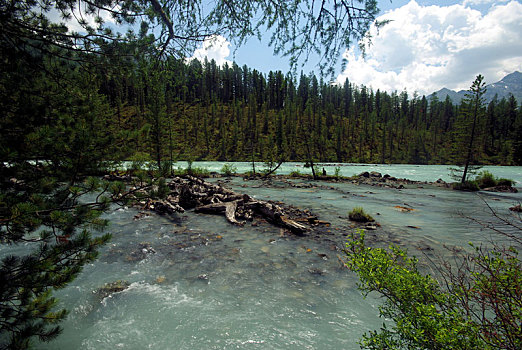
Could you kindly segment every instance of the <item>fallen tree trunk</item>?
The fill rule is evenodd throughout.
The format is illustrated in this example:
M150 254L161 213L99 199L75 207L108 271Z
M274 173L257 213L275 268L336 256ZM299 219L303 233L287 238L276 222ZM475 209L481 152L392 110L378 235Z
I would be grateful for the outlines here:
M144 209L153 210L161 214L172 214L176 212L182 213L185 210L194 208L196 212L214 214L224 215L230 223L241 226L245 224L245 221L239 221L238 218L243 218L251 221L256 214L275 225L288 229L295 234L302 235L308 230L307 226L297 222L284 213L284 209L276 204L266 201L256 200L245 194L240 194L233 191L222 186L210 183L196 177L188 176L183 178L179 177L173 178L168 184L170 191L164 200L155 200L149 199L143 206Z
M291 219L284 215L282 208L272 203L264 201L253 201L243 204L248 208L252 209L267 219L271 222L279 226L289 229L294 233L301 235L307 231L307 227Z
M241 222L236 219L236 212L240 199L235 201L219 203L215 203L203 206L197 207L195 208L195 212L203 213L216 214L225 214L226 219L231 223L242 227L246 223L243 221Z

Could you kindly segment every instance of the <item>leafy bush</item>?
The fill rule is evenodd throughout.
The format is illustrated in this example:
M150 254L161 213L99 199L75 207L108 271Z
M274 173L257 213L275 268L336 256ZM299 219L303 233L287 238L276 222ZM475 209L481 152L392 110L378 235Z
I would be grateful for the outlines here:
M463 191L479 191L480 189L478 185L475 181L467 181L463 183L457 182L459 183L453 183L452 185L453 189Z
M497 180L497 186L508 186L510 187L514 185L515 181L510 179L500 178L498 179Z
M289 175L291 177L300 177L304 175L298 170L292 170Z
M189 175L199 177L209 177L210 175L210 171L206 168L201 167L197 167L191 168L193 167L189 168L185 168L187 169L179 168L174 171L174 175L178 176L182 176Z
M501 178L496 178L492 173L487 171L483 171L477 176L475 180L480 188L485 188L499 186L509 186L511 187L514 183L514 181L509 179Z
M341 168L339 167L335 167L334 177L335 176L337 178L338 178L342 175L340 175L341 171Z
M227 176L231 176L237 172L237 167L232 164L226 163L225 163L221 169L221 173L222 173Z
M497 181L494 176L491 172L485 170L480 173L475 179L476 182L480 188L482 188L493 187L497 185Z
M371 331L363 336L361 347L373 349L478 349L483 344L477 336L478 329L464 318L466 314L454 310L455 298L441 290L436 281L429 275L425 276L417 271L417 258L407 257L406 252L394 246L390 247L390 251L383 249L366 247L364 240L364 233L360 232L360 238L355 238L353 234L347 245L347 266L358 275L361 283L359 287L364 296L374 291L384 295L384 303L379 308L380 317L391 319L396 323L389 328L385 325L378 331Z
M372 216L364 212L363 208L361 207L356 207L352 209L352 210L349 214L349 219L353 221L360 222L371 222L375 221Z
M193 167L191 171L191 175L199 177L209 177L210 175L210 170L209 172L208 168L200 167Z
M460 255L461 261L456 267L444 262L436 268L442 276L440 284L433 276L422 274L417 270L417 258L407 256L407 252L395 246L385 249L367 247L364 240L364 232L359 232L359 238L352 235L346 246L347 266L359 275L360 283L359 288L365 296L372 292L377 292L383 296L385 302L379 308L380 316L395 321L389 328L385 323L380 330L371 331L363 336L361 347L372 349L522 349L522 329L519 324L522 317L522 266L516 249L494 246L492 250L487 251L481 247L474 247L474 253Z
M149 163L151 158L149 154L144 152L136 152L135 154L130 157L131 164L130 165L129 170L134 171L139 170L143 170L147 167Z

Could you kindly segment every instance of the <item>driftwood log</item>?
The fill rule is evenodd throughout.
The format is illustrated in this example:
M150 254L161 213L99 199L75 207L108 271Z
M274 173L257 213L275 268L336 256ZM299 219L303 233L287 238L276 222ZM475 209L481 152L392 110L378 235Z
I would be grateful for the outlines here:
M276 204L267 201L257 200L245 194L239 194L231 190L219 185L210 183L196 177L186 176L186 177L174 177L168 184L170 191L165 200L148 200L143 206L144 209L152 210L162 214L172 214L176 212L181 213L189 209L193 209L199 213L219 214L224 215L230 223L241 226L245 224L245 220L252 220L256 214L275 225L288 229L295 234L302 235L308 230L307 226L292 219L286 214L283 208Z

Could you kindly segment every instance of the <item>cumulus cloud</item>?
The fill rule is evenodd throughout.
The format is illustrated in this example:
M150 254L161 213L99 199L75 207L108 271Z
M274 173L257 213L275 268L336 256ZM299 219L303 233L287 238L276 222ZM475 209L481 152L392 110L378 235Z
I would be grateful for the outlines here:
M463 3L464 6L471 5L480 5L495 4L508 2L510 0L464 0Z
M485 14L468 6L458 4L450 6L421 6L415 1L411 1L407 4L385 14L379 19L388 19L392 21L378 31L372 27L372 44L367 50L365 59L352 48L342 55L347 61L346 69L336 78L341 84L347 78L355 84L363 84L388 91L401 90L405 89L410 92L417 91L421 94L427 94L445 87L456 90L467 89L478 73L484 75L488 83L496 82L509 73L522 68L522 4L516 1L512 1L506 4L492 5ZM467 2L484 3L488 0L470 0Z
M221 66L226 63L230 66L233 65L231 61L226 59L230 54L230 49L229 47L231 44L226 38L220 35L216 35L206 39L201 43L200 47L195 50L193 56L187 60L197 59L203 62L206 57L210 62L213 58L216 62L216 64Z

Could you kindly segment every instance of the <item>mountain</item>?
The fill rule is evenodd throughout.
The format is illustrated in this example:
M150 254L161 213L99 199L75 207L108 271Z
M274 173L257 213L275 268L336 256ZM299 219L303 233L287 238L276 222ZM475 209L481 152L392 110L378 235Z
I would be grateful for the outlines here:
M501 80L499 82L488 85L486 93L484 96L487 101L491 101L494 97L497 93L500 100L503 97L508 97L511 92L520 104L522 101L522 73L517 71L506 76Z
M486 86L487 90L484 96L485 102L490 102L496 94L499 99L510 96L508 95L512 93L519 103L522 102L522 73L517 71L509 74L499 81ZM467 91L463 90L457 92L446 88L444 88L428 96L430 100L436 93L439 100L444 101L447 95L454 103L457 104L464 98Z
M444 101L446 98L446 96L449 96L452 101L457 104L460 103L461 99L463 98L464 94L460 95L461 92L456 92L452 90L446 88L442 88L442 89L428 96L428 99L432 99L434 97L435 93L440 101Z

